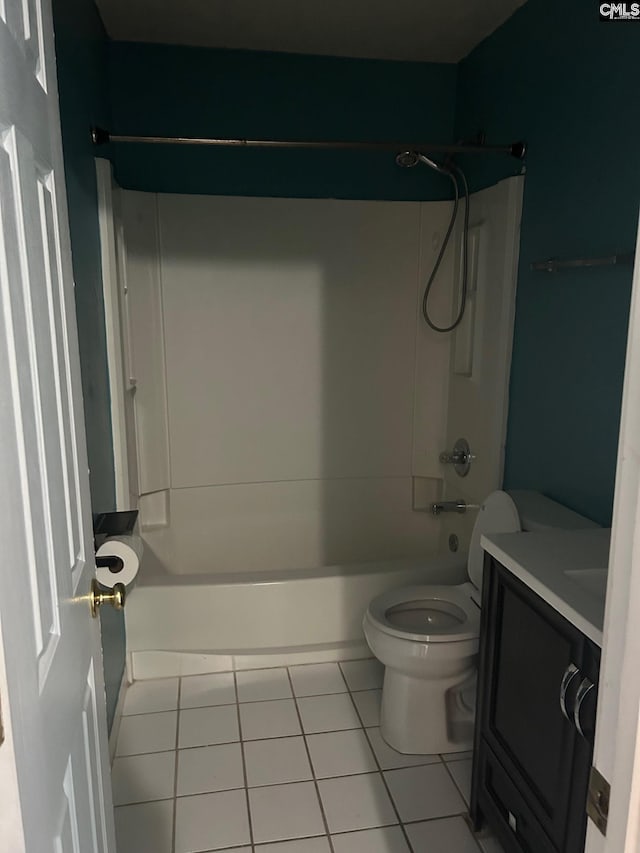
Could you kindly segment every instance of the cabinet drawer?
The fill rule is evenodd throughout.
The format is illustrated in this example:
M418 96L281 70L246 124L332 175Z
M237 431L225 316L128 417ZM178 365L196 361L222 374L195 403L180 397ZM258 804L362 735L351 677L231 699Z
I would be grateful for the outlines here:
M484 742L478 755L479 765L479 804L489 823L508 853L557 853L556 849L536 819L518 790L493 754L488 746Z

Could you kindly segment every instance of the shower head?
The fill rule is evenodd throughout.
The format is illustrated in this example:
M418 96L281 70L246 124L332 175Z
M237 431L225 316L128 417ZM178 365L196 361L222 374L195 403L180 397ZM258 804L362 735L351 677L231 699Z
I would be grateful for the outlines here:
M446 175L450 175L450 170L444 166L435 162L422 153L417 151L410 151L400 152L396 157L396 164L403 168L411 168L417 165L421 162L428 166L434 170Z
M405 151L398 154L395 159L397 165L403 168L411 168L415 166L419 163L419 157L416 151Z

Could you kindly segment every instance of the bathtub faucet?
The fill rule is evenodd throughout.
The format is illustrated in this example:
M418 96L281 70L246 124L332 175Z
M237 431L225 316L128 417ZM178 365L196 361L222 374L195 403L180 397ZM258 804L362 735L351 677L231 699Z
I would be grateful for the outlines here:
M464 500L460 499L458 500L437 502L431 504L431 511L434 516L438 516L442 513L450 513L455 512L463 515L468 509L479 509L479 505L473 504L467 504Z

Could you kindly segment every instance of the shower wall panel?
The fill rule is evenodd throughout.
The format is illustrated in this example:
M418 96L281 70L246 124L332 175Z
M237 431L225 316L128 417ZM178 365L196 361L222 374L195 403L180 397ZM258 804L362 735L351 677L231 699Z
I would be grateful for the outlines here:
M449 341L425 332L417 319L421 288L447 217L449 204L160 195L124 192L127 261L138 402L138 440L141 459L146 460L148 492L169 489L168 514L145 533L157 562L174 573L296 568L426 554L436 546L437 523L412 508L412 475L432 477L433 498L438 497L438 453L444 440ZM439 292L445 310L451 291L451 267L443 269ZM158 500L142 497L143 523L146 508Z

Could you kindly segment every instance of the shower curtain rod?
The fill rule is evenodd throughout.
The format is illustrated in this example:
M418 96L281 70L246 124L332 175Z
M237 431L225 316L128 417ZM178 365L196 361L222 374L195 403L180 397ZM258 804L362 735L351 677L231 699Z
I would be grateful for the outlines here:
M141 136L118 134L112 134L102 127L91 127L91 140L95 146L109 143L160 144L226 147L280 148L373 150L386 151L396 151L415 150L433 153L485 153L506 154L522 160L526 151L526 143L520 141L504 145L487 145L479 143L452 144L428 143L337 141L305 141L190 137Z

